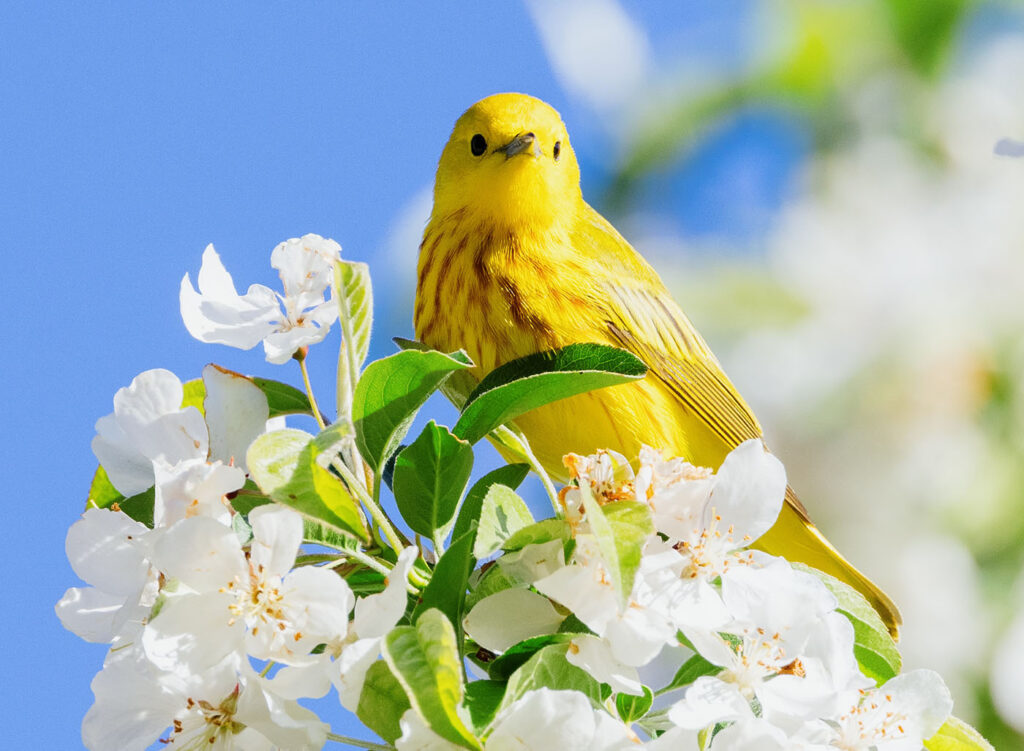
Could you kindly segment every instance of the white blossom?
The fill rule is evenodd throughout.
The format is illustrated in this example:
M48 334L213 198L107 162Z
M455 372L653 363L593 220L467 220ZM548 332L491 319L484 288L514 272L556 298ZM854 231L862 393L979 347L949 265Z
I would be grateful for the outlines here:
M326 740L326 726L308 709L274 695L248 665L230 657L198 674L159 671L133 651L110 661L91 683L95 701L83 721L82 736L86 747L93 751L104 751L115 748L124 751L144 750L157 741L170 748L237 749L319 749Z
M146 630L142 640L148 657L162 669L183 665L193 672L200 672L234 652L287 664L306 664L313 646L344 637L354 598L346 582L332 571L309 566L291 570L302 539L302 517L296 512L283 506L269 505L254 509L248 518L254 532L250 554L245 556L235 530L208 517L185 518L166 531L155 546L155 560L161 570L184 586L170 597Z
M180 307L183 320L191 335L202 341L249 349L262 341L267 361L276 364L287 362L297 350L323 340L337 316L337 309L333 299L325 299L324 294L331 286L333 263L340 257L340 247L335 241L311 234L281 242L272 252L271 264L279 273L285 294L276 293L263 285L252 285L244 296L238 295L231 277L211 244L204 252L197 293L187 273L180 287Z
M111 643L138 631L146 619L155 600L158 587L155 573L150 566L150 529L121 512L108 509L89 509L67 532L65 550L73 570L89 587L68 589L54 608L64 627L90 642Z
M118 390L114 398L114 412L99 419L95 425L97 433L92 442L92 449L116 489L126 496L136 495L154 485L153 461L159 460L172 465L184 460L200 458L205 460L208 452L208 432L202 414L193 406L182 408L183 386L175 374L163 369L152 369L139 374L128 387Z

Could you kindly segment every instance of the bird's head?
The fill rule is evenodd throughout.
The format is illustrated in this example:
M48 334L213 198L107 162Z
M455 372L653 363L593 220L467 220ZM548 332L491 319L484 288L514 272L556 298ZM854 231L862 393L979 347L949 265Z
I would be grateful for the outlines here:
M573 215L581 198L579 183L579 167L565 127L558 112L543 101L523 94L506 93L489 96L470 107L458 120L440 158L434 190L434 217L441 217L465 209L469 218L514 229L544 228Z

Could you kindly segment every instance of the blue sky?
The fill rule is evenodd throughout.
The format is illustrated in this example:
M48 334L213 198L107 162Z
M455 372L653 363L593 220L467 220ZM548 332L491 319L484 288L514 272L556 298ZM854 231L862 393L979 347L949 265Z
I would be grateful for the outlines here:
M77 584L63 553L65 530L81 511L95 461L89 449L95 420L110 411L113 392L142 370L163 366L191 379L211 360L235 369L299 383L295 368L268 366L259 354L203 345L189 338L178 316L177 289L184 272L197 273L204 245L213 241L240 288L254 282L275 285L268 252L282 239L313 231L339 240L347 257L370 262L377 290L376 356L391 352L390 336L411 334L411 322L400 313L411 305L415 245L387 251L395 222L431 182L438 155L456 117L477 98L502 90L527 91L563 110L587 172L600 177L609 141L596 116L560 89L524 5L468 2L389 4L385 13L372 3L81 3L7 2L0 14L0 226L3 230L7 321L4 338L4 431L8 497L0 591L7 677L0 690L5 712L2 746L78 747L80 719L92 701L88 683L102 662L104 647L85 644L62 629L51 608L67 587ZM728 57L744 40L738 15L745 3L729 2L713 13L689 2L633 6L639 21L648 28L655 56L714 54ZM335 349L327 344L310 362L322 394L331 394ZM695 228L725 220L680 205ZM772 168L764 189L777 190L778 167ZM729 161L711 159L710 174Z

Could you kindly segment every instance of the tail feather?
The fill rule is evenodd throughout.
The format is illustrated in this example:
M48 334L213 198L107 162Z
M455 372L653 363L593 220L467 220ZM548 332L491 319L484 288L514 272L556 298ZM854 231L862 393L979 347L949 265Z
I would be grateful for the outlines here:
M803 563L830 575L854 588L864 596L876 611L894 639L898 639L902 618L897 607L885 593L844 558L811 522L791 489L787 487L786 502L775 525L756 542L755 547L773 555L778 555L791 561Z

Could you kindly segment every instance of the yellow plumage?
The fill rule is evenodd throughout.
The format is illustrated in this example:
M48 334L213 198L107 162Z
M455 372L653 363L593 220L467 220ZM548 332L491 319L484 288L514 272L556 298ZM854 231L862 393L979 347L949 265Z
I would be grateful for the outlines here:
M642 442L671 451L697 465L717 468L734 445L762 434L761 427L700 336L667 292L658 275L613 227L583 200L579 185L579 168L559 113L540 100L520 94L498 94L478 102L460 117L442 154L435 183L433 211L421 247L414 323L418 339L443 352L464 348L476 364L474 375L478 378L511 359L577 342L598 342L630 350L646 363L650 373L642 380L562 400L516 418L538 458L555 477L566 477L561 458L567 453L587 454L606 447L635 458ZM900 623L899 611L887 596L845 560L817 530L790 489L779 520L756 547L816 567L850 584L866 596L894 634Z

